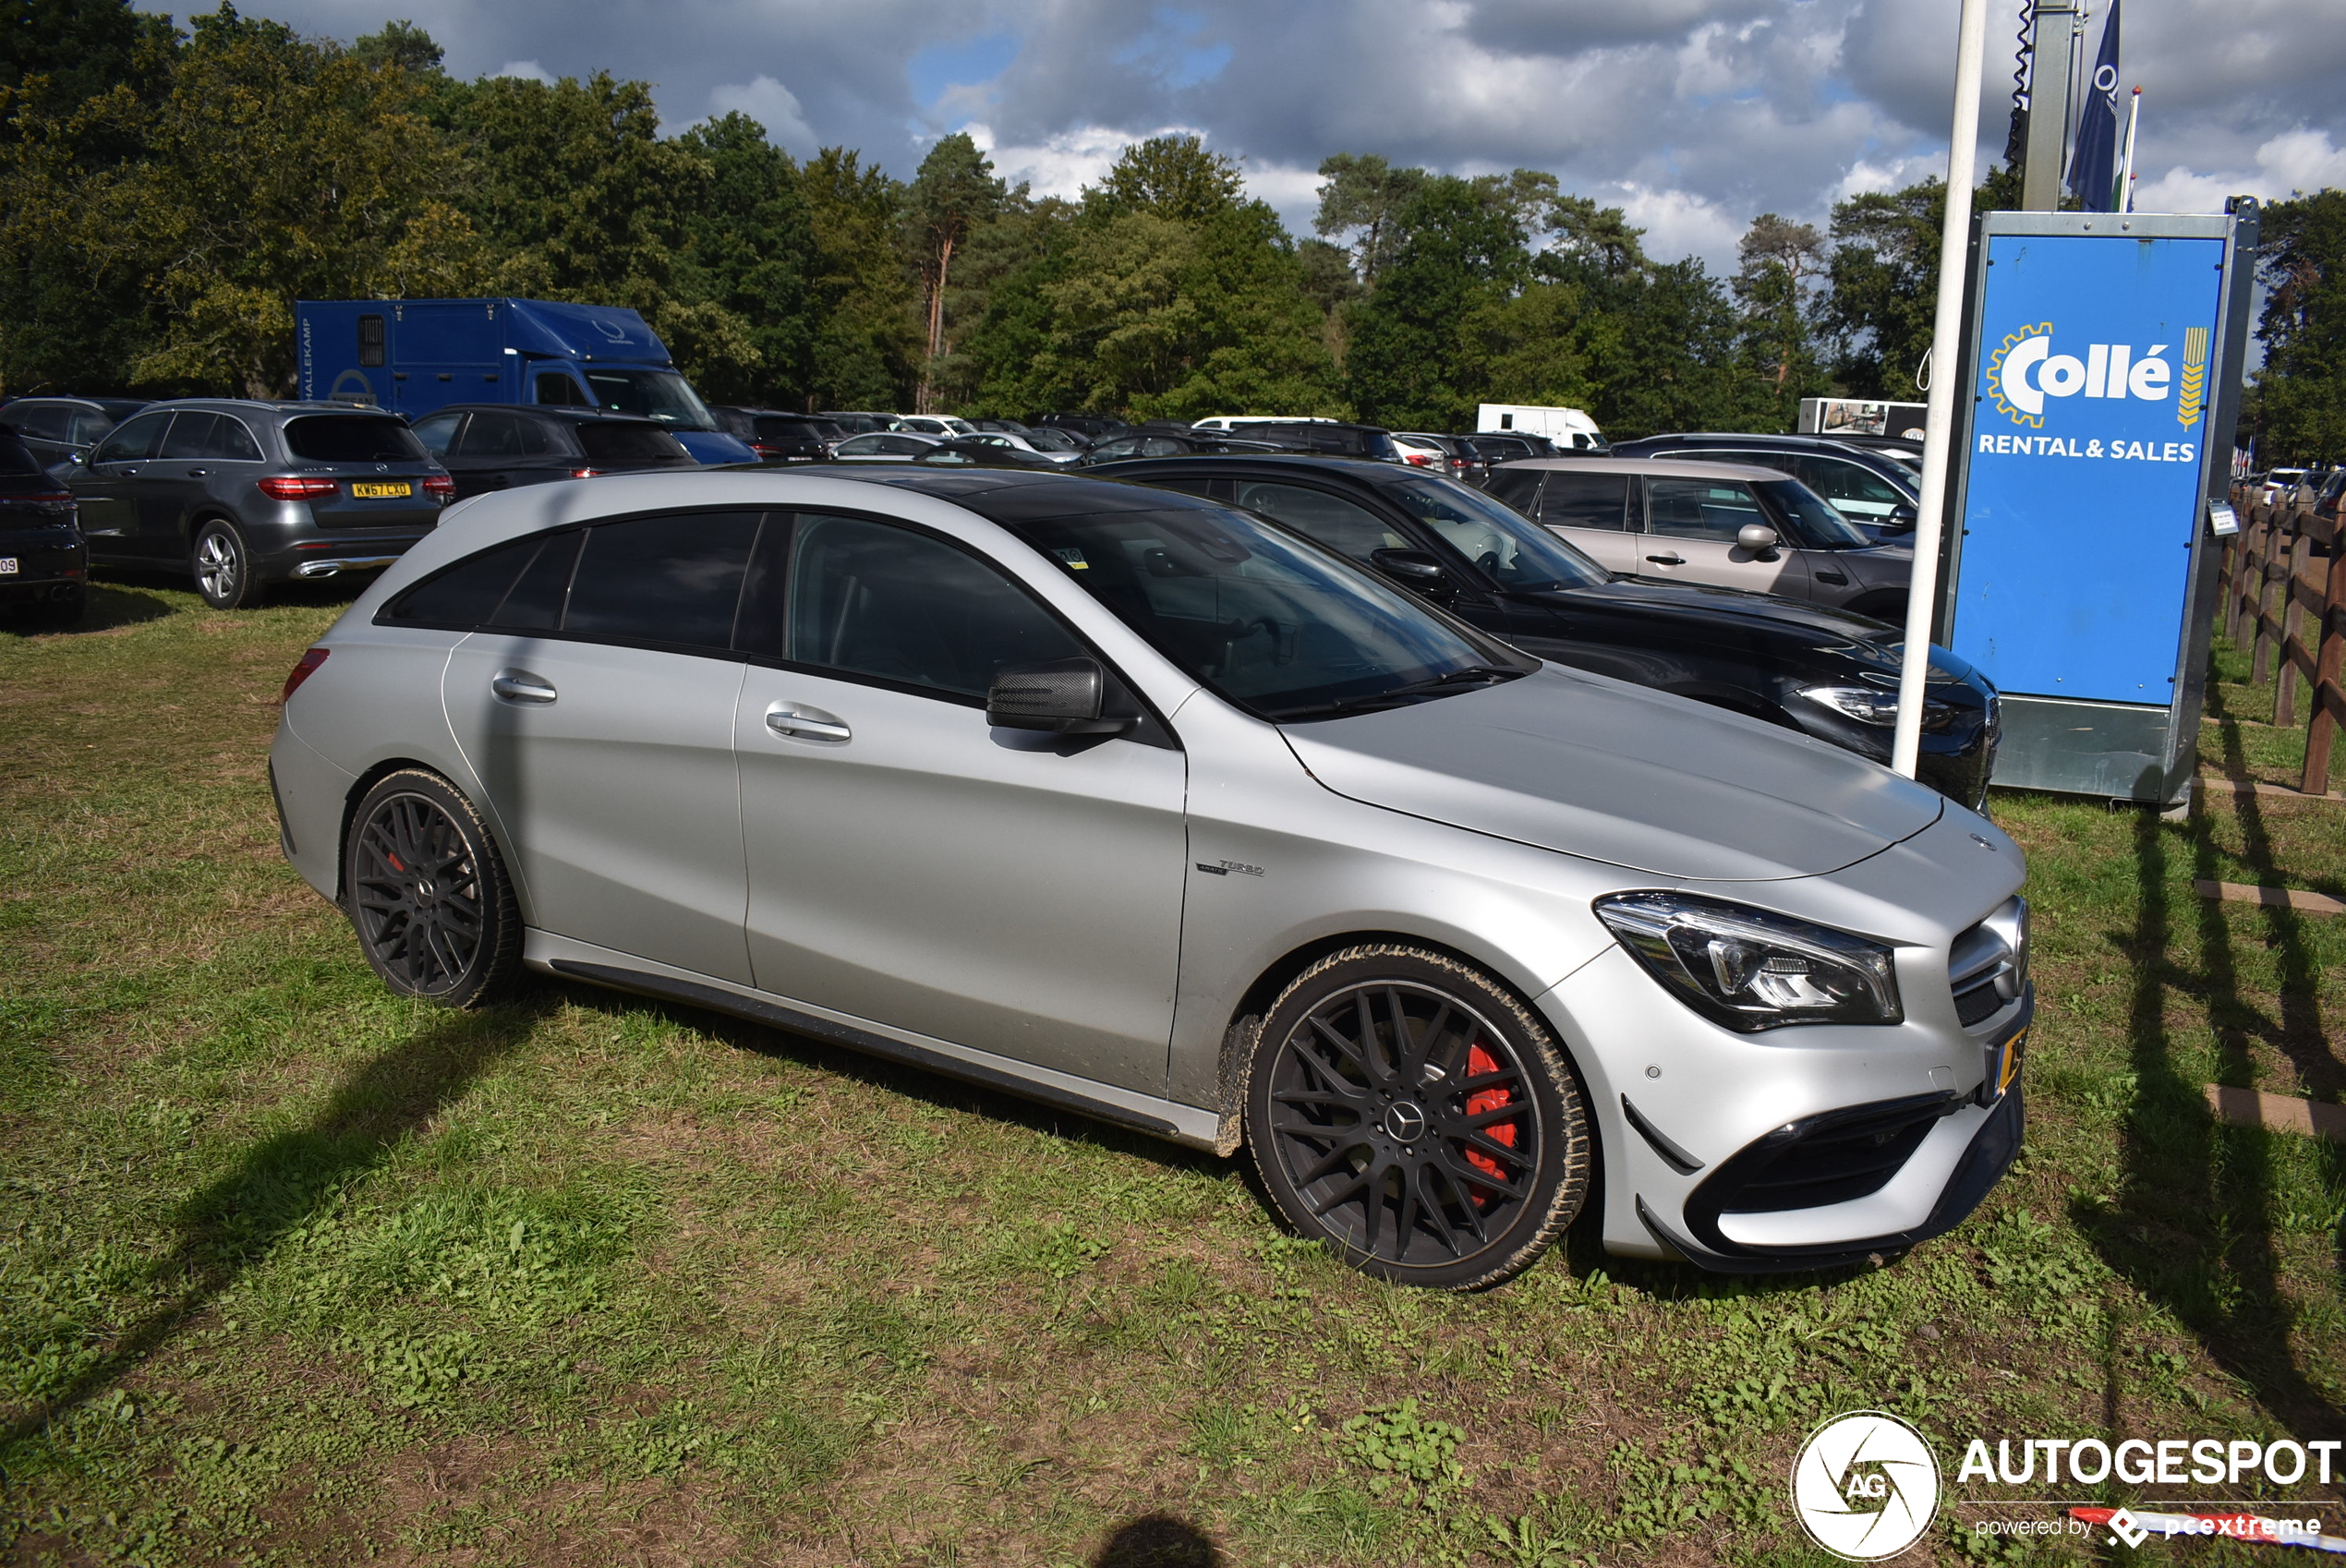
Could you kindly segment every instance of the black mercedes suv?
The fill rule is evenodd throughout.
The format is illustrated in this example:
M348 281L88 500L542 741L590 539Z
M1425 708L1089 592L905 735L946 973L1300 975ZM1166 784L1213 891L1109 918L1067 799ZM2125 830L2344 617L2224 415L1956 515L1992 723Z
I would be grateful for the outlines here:
M1551 532L1483 492L1421 469L1301 455L1145 458L1101 465L1086 473L1175 489L1239 506L1276 521L1411 588L1446 610L1542 658L1673 693L1774 722L1886 764L1890 754L1904 635L1878 621L1775 596L1706 585L1648 583L1617 576ZM2000 731L2000 700L1988 680L1947 649L1932 647L1920 766L1921 780L1974 810L1983 804Z

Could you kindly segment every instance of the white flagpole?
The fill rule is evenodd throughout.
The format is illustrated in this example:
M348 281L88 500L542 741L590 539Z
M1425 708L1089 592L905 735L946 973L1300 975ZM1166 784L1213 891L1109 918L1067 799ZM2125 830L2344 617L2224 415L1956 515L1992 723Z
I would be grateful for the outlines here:
M1928 396L1925 451L1893 751L1893 768L1910 778L1917 775L1929 669L1932 612L1938 595L1938 573L1946 487L1958 387L1965 265L1970 223L1988 0L1962 0L1951 142L1932 353L1933 375Z
M2136 132L2142 90L2137 86L2132 91L2127 129L2124 146L2121 189L2122 194L2119 211L2122 212L2132 212L2134 187L2134 167Z

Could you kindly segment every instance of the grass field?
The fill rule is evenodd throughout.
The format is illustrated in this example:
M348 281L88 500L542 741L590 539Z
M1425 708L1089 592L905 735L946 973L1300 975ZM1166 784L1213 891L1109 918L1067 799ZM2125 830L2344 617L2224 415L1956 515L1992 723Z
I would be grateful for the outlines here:
M2228 796L2187 825L2050 797L1999 796L1994 810L2031 855L2041 1010L2027 1067L2031 1124L2024 1163L1961 1231L1880 1268L1744 1283L1603 1258L1581 1237L1496 1292L1441 1297L1374 1285L1283 1238L1238 1166L778 1032L543 980L504 1008L456 1017L396 1002L369 975L345 924L279 859L263 766L283 674L338 609L329 596L229 616L161 585L113 584L80 633L0 641L0 1562L956 1564L1784 1563L1817 1561L1788 1515L1789 1458L1817 1418L1860 1406L1901 1412L1934 1439L1954 1500L1918 1557L2099 1561L2102 1546L1984 1538L1970 1526L2040 1488L1955 1484L1953 1463L1971 1437L2346 1437L2346 1147L2211 1123L2202 1092L2213 1081L2337 1102L2346 1093L2346 923L2195 898L2195 878L2346 891L2346 806ZM2287 777L2289 736L2224 718L2207 730L2209 757L2241 776ZM2243 1562L2270 1550L2206 1543L2145 1552ZM2268 694L2221 683L2219 715L2268 713Z

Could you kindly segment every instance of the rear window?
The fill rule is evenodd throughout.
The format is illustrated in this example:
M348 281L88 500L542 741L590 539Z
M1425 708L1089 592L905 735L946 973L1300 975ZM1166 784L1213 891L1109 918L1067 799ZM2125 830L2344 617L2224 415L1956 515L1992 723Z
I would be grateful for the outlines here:
M288 449L296 459L325 463L423 462L427 455L405 425L393 416L347 414L305 416L290 420L284 429Z
M613 465L691 462L690 454L665 430L648 424L595 422L582 422L575 430L586 455L593 463Z

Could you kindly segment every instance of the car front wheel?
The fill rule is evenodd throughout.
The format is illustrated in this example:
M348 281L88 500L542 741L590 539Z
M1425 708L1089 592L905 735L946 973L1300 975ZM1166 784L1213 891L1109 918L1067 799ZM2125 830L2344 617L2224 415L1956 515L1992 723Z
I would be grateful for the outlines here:
M1373 944L1335 953L1301 973L1270 1007L1257 1038L1246 1095L1247 1140L1269 1196L1296 1233L1329 1245L1355 1267L1393 1282L1463 1290L1497 1283L1526 1268L1577 1216L1588 1194L1592 1147L1587 1115L1576 1080L1549 1031L1510 994L1486 976L1436 951Z
M346 907L369 963L390 988L400 995L451 1007L471 1007L490 1000L513 982L520 964L521 922L510 880L484 821L466 797L436 774L412 767L389 774L369 790L354 813L345 850L344 882Z
M234 609L257 607L263 592L255 575L245 541L233 525L214 518L200 526L191 548L191 567L200 594L207 604L215 609Z

